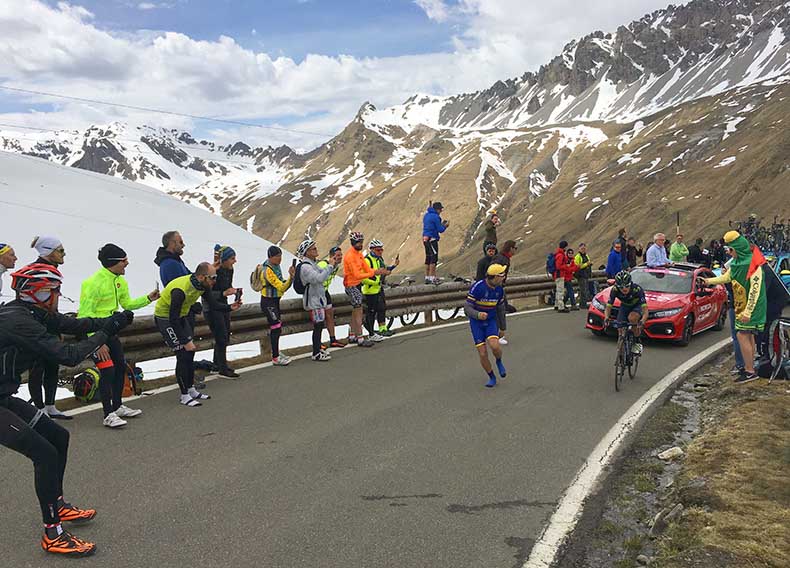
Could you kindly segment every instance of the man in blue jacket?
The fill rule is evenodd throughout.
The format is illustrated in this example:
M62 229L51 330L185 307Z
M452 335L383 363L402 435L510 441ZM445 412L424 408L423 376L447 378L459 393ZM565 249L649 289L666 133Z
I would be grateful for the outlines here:
M615 241L609 254L606 267L606 274L607 278L611 279L622 270L622 245L619 241Z
M191 273L184 263L182 257L185 246L183 239L178 231L167 231L162 238L162 246L157 250L156 257L154 261L159 268L160 272L160 277L163 287L167 286L171 280Z
M449 225L449 221L445 221L441 219L441 213L443 209L443 205L439 202L434 202L427 210L423 218L423 240L426 256L425 263L426 267L425 284L435 284L439 282L436 276L436 266L438 262L438 255L440 234L444 232Z

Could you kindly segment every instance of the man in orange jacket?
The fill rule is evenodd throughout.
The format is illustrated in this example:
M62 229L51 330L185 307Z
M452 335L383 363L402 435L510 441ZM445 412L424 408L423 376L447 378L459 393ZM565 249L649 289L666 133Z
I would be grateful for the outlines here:
M351 247L345 254L343 260L344 281L345 291L350 300L352 311L349 338L349 343L356 342L359 347L371 347L375 344L364 336L362 321L363 317L363 296L361 290L361 280L379 275L387 275L391 272L384 268L374 269L365 261L362 253L364 236L361 232L351 232L350 237Z

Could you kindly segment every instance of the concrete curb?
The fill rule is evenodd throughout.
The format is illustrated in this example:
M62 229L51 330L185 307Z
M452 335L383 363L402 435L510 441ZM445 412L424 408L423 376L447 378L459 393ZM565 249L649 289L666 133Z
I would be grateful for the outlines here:
M731 344L729 337L699 353L667 374L632 405L602 439L585 461L560 500L558 506L534 546L523 568L551 568L560 557L569 536L581 517L586 500L595 493L609 474L610 465L632 444L636 434L661 405L673 394L680 382L697 369L710 361Z

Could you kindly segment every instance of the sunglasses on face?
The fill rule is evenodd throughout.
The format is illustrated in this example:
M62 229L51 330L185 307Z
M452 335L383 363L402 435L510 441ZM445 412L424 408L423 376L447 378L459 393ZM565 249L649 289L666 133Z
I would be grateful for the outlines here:
M216 274L214 275L206 275L206 279L207 278L210 280L215 281L217 280L217 276Z
M58 253L62 254L66 254L64 253L66 252L64 248L60 247L60 248L55 249L52 251Z

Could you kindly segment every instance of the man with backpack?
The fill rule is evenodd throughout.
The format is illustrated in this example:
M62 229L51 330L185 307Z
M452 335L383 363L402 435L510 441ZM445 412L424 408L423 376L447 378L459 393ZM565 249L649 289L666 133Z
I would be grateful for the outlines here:
M592 274L592 264L587 254L586 243L581 243L575 256L574 261L577 267L576 276L578 280L580 293L579 306L582 309L588 309L588 302L591 298L590 281Z
M291 361L288 356L279 354L279 341L282 331L282 323L280 317L280 300L282 296L291 286L295 271L295 261L289 269L287 279L283 278L281 267L282 257L282 250L273 244L267 251L267 260L256 268L251 278L251 284L254 290L261 292L260 310L266 315L269 326L269 336L272 354L272 365L277 366L287 366Z
M350 234L351 247L345 254L343 259L344 283L346 293L349 298L352 308L351 320L349 336L349 343L356 343L361 347L372 347L374 343L365 338L363 328L363 298L361 286L363 280L374 276L390 274L386 268L373 269L365 260L362 254L364 235L355 231Z
M294 291L302 295L304 310L309 312L311 321L313 325L312 340L312 360L319 362L331 360L331 356L322 348L321 337L325 322L326 296L323 286L324 281L329 277L334 269L334 258L330 257L325 268L319 268L317 264L318 253L315 241L306 238L299 246L297 250L297 257L303 260L296 266L293 279Z
M566 308L564 301L565 289L565 280L564 275L567 262L566 251L568 245L567 241L563 240L559 242L558 247L555 252L548 255L546 264L547 272L551 275L555 282L555 309L561 313L569 313L570 310Z
M379 342L395 334L393 331L388 330L386 322L386 306L385 293L383 287L386 275L380 274L362 280L362 292L366 307L366 327L370 335L370 341ZM366 263L374 270L386 268L389 275L399 264L399 257L395 257L394 265L386 266L383 257L383 242L373 238L369 245L369 252L365 259ZM378 330L374 327L378 321Z
M325 316L326 314L326 328L329 334L330 338L329 346L335 348L342 348L346 345L336 337L333 303L329 289L334 279L337 275L342 265L343 257L342 249L337 246L333 246L329 251L327 259L319 261L317 265L319 269L332 268L331 272L323 282L323 286L326 299Z
M108 242L99 250L98 255L102 268L82 283L81 288L78 318L108 318L120 308L131 311L145 307L161 296L157 288L147 295L134 298L130 298L128 284L124 276L129 262L126 252L118 246ZM113 429L127 425L125 418L138 417L143 411L139 409L132 409L122 404L122 395L127 367L122 345L118 337L111 337L91 355L94 363L100 374L99 391L103 409L103 425Z

